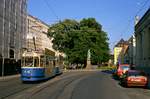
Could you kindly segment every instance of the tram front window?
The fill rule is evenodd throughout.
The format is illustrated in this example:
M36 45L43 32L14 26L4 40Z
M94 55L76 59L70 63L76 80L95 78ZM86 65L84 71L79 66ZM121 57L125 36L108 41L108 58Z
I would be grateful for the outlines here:
M32 58L34 57L24 57L22 62L23 66L28 67L39 67L39 58L37 57Z
M33 57L25 57L25 65L24 63L25 67L33 67L34 66L33 63Z

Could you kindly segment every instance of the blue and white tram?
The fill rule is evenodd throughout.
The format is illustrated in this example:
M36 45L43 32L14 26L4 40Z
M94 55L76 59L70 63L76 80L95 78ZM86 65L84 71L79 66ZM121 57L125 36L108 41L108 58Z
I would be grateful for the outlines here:
M43 54L33 51L30 52L26 51L25 51L22 56L22 60L21 64L22 62L21 73L21 79L23 82L26 81L34 81L43 80L51 77L56 75L56 69L59 69L58 67L56 68L55 61L56 63L55 59L56 60L54 56L47 55Z

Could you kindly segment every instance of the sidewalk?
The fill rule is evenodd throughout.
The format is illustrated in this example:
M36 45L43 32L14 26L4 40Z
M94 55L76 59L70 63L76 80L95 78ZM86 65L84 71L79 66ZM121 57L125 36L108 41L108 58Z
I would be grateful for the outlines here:
M0 77L0 81L5 80L7 80L15 78L20 77L20 74L15 74L17 75L11 75L2 77L1 75Z

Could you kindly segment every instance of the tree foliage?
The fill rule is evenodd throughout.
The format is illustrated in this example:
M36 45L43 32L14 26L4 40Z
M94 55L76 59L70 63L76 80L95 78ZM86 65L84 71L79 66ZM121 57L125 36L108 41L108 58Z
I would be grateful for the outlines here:
M70 63L79 63L83 64L86 62L87 56L87 52L89 48L91 51L91 57L92 63L99 63L108 61L109 57L109 49L107 33L102 30L102 26L93 18L89 18L85 19L85 18L78 22L75 20L73 20L67 19L62 22L57 22L59 23L54 24L49 28L48 32L48 36L51 38L53 38L53 48L56 50L58 50L65 53Z

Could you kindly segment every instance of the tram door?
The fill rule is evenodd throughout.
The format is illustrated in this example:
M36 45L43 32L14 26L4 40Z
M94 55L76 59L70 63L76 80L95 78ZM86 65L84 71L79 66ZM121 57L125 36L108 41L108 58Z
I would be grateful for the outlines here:
M44 68L45 66L45 72L46 76L54 75L53 74L53 70L54 66L53 68L53 62L51 61L49 56L45 56L45 63Z

